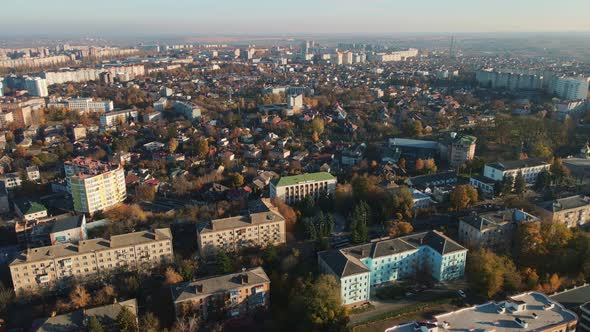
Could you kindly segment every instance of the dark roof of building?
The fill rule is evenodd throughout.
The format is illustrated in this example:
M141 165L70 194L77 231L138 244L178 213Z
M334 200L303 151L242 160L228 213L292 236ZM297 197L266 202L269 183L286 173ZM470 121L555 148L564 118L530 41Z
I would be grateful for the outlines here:
M406 182L408 185L419 188L425 188L434 185L441 184L449 182L456 182L458 177L456 171L449 171L447 172L443 172L425 175L418 176L409 178Z
M513 170L523 168L530 167L534 167L544 165L548 165L548 163L539 159L533 158L528 158L530 159L518 160L504 161L487 164L487 166L503 171Z
M32 331L41 332L63 332L86 331L86 326L85 319L93 316L98 318L106 331L119 331L116 327L116 318L123 307L127 307L134 315L137 315L137 303L136 298L121 302L94 308L77 310L67 314L46 318L38 319L33 322Z
M551 300L561 303L565 307L569 309L578 307L579 306L590 301L590 285L586 285L567 290L561 292L550 296Z
M390 238L369 243L335 250L329 250L318 253L319 257L328 264L334 273L341 277L367 272L370 270L360 261L365 258L377 258L415 250L425 244L442 255L458 251L466 250L465 248L442 233L435 230L427 232L413 234L397 238Z
M37 202L32 201L25 199L17 199L16 198L15 203L24 216L25 215L36 213L46 210L45 206Z
M79 215L77 216L73 216L61 219L57 219L53 225L51 232L54 233L64 231L81 227L85 217L84 215Z
M205 278L189 282L179 283L171 286L172 299L174 303L177 303L217 293L231 291L229 290L240 288L247 286L254 286L271 282L262 267L258 267L242 272Z
M572 196L558 199L542 203L541 206L545 209L551 212L558 212L566 210L578 208L590 205L590 198L579 195Z

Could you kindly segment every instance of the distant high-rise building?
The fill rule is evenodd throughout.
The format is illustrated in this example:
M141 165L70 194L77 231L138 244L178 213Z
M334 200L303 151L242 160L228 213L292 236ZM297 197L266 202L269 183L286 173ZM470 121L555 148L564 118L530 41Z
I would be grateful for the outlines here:
M0 97L3 97L4 95L4 86L3 79L0 79Z
M560 77L555 80L552 87L553 93L561 99L574 100L587 99L589 87L589 79L580 77Z
M28 92L31 96L43 97L47 97L48 95L47 80L39 77L27 77L25 80L25 85Z

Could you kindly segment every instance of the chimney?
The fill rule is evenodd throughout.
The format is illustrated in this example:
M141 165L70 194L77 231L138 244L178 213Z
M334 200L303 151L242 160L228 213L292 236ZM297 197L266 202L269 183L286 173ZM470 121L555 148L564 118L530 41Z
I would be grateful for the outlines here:
M247 274L243 274L242 276L241 274L241 283L243 284L247 284L248 282L248 276Z
M51 317L55 317L57 314L57 312L56 311L52 311L51 314L50 318Z

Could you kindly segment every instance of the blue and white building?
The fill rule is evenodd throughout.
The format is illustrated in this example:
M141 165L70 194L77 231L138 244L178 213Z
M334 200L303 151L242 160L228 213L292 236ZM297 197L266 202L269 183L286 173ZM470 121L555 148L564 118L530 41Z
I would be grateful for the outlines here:
M438 231L432 231L396 238L392 238L340 249L318 252L318 265L321 273L334 275L340 281L342 302L348 306L356 306L364 304L370 300L371 290L377 285L402 279L414 277L418 274L427 273L434 279L438 281L452 280L462 278L464 274L467 249Z

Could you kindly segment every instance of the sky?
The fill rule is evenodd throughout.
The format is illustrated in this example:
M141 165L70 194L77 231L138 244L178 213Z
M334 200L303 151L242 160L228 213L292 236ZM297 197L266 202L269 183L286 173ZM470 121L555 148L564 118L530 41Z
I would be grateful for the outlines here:
M123 36L140 35L247 35L264 34L268 35L289 34L364 34L424 32L428 33L493 32L539 32L590 31L590 0L354 0L176 0L2 0L0 4L0 35L8 36L61 35L119 35Z

